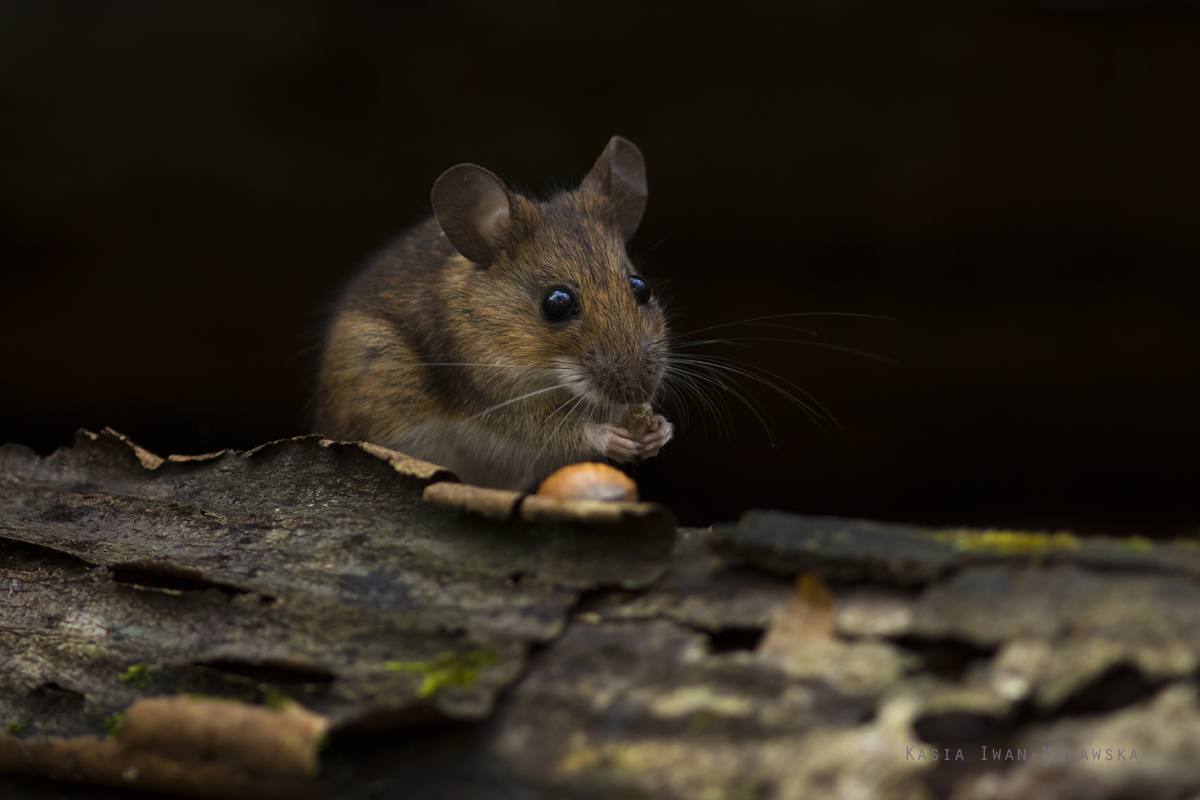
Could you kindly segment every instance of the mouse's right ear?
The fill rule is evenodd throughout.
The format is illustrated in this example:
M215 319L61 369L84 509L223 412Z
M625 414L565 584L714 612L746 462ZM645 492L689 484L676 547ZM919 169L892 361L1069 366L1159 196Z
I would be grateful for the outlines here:
M633 143L621 136L614 136L581 184L581 189L590 190L608 196L612 202L620 235L627 242L636 231L644 214L647 198L647 188L645 162L641 152Z
M503 181L492 172L473 164L461 164L447 170L438 178L433 187L431 197L432 206L443 231L460 254L480 265L489 266L495 261L504 244L504 232L510 218L511 208L511 196Z

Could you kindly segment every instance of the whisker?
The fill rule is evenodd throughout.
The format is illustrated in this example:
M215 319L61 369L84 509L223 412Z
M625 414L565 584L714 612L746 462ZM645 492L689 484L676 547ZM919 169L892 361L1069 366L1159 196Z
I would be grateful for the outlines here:
M660 385L663 395L663 404L672 409L673 412L677 411L677 418L682 428L689 424L688 405L685 401L684 396L675 385L673 380L676 376L673 370L669 368L664 370Z
M822 420L815 416L813 411L784 391L764 380L750 373L730 367L726 365L697 362L694 366L710 374L698 376L711 382L717 387L725 390L733 394L758 415L757 410L739 392L731 388L728 384L735 386L742 392L746 391L731 375L741 375L765 384L779 392L792 402L799 406L818 426L825 433ZM720 371L728 372L731 376L716 377ZM753 394L747 393L748 397L753 398ZM770 432L767 428L767 432L770 438Z
M685 363L691 363L707 369L721 370L753 380L772 389L803 410L826 436L832 438L826 427L826 422L832 423L840 432L844 431L834 416L808 393L783 377L755 365L744 365L761 371L791 386L811 400L816 405L820 412L776 384L760 375L745 368L731 364L728 359L712 356L690 356L685 355L683 359Z
M453 362L404 362L396 365L399 366L413 367L428 366L451 366L474 367L486 367L512 369L543 370L553 370L558 368L552 366L550 367L535 365L525 365L493 363Z
M680 376L687 379L693 388L702 392L714 414L719 419L723 418L718 412L723 410L725 418L731 418L732 414L724 395L717 391L719 389L734 393L724 380L712 374L705 374L711 369L710 365L699 363L689 363L690 372L679 372ZM715 401L707 395L707 391L714 392ZM718 400L721 405L721 409L716 408ZM728 433L728 429L724 429L724 433Z
M545 439L543 445L543 450L549 446L549 443L583 401L583 396L574 397L574 402L568 410L564 413L563 417L550 434ZM569 399L561 405L554 411L557 411L572 401Z
M536 390L519 396L490 407L468 418L464 422L484 416L494 411L525 399L552 391L566 388L566 384L555 384L555 385Z
M845 312L802 312L796 313L763 316L735 322L719 324L678 335L682 337L730 326L758 322L767 320L811 316L843 316L876 319L888 321L898 321L897 319L885 316Z
M688 333L679 335L679 337L684 337L722 328L745 325L749 326L781 329L794 331L806 334L817 339L818 333L812 330L778 323L747 321L742 321L713 326Z
M834 424L842 434L844 430L831 412L827 409L811 394L793 382L783 376L759 366L719 356L709 355L682 354L682 358L686 361L706 360L710 362L717 361L727 364L736 364L740 367L757 369L790 386L809 400L822 412L823 417ZM780 391L778 387L766 382L773 389ZM758 380L762 380L758 376L754 376Z
M663 403L673 410L678 410L678 420L682 428L689 424L687 404L683 401L683 397L669 379L672 375L669 367L663 371L660 387L663 393Z
M566 400L546 414L542 421L544 423L548 422L556 413L572 402L573 398L572 396L568 396L567 400Z
M769 337L738 337L729 339L713 339L697 341L676 343L675 347L680 348L713 344L729 344L747 346L739 343L752 341L773 342L780 342L819 347L848 353L893 366L898 366L900 362L896 359L869 352L848 347L821 342L814 342L801 339L773 338Z
M685 347L700 346L712 344L727 344L752 350L754 349L752 345L744 344L738 339L709 339L707 340L685 342L677 342L673 345L677 350ZM804 340L794 340L798 342ZM783 340L786 341L794 341L792 340Z
M752 322L748 323L738 323L758 327L792 331L809 335L814 338L819 338L819 334L815 331L808 329L801 328L797 326L787 325L779 323L761 322Z
M745 395L728 385L734 381L726 381L712 375L694 371L691 376L707 382L717 388L722 389L732 395L750 410L762 425L772 446L775 447L775 440L764 418ZM712 365L698 363L693 365L706 372L718 368Z
M722 415L716 401L710 396L710 392L715 390L698 381L695 376L683 370L681 365L673 365L664 373L663 382L664 388L679 396L681 401L679 407L686 421L686 411L690 400L696 402L700 407L701 414L700 418L707 431L707 421L710 415L720 427L721 433L727 433L726 418L729 412L723 398L718 397L725 406L725 416ZM676 380L684 384L685 392L681 392L673 385Z

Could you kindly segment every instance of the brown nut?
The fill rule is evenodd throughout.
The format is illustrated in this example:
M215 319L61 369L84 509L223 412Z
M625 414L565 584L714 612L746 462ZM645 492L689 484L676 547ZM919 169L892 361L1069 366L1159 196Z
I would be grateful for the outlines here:
M621 426L627 430L635 441L641 441L650 431L654 414L649 402L640 404L629 404L621 420Z
M539 486L536 494L559 499L616 501L621 502L636 502L638 498L637 486L635 482L618 469L602 463L584 462L566 466L549 475Z

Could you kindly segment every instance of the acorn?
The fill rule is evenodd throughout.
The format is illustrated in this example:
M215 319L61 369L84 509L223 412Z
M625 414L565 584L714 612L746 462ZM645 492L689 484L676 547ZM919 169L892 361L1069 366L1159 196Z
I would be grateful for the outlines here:
M607 464L591 462L583 462L566 466L554 472L541 483L535 494L565 500L596 500L620 502L638 502L637 484L621 471Z
M635 441L640 441L651 431L654 414L649 402L640 404L630 404L627 408L620 423L630 434Z

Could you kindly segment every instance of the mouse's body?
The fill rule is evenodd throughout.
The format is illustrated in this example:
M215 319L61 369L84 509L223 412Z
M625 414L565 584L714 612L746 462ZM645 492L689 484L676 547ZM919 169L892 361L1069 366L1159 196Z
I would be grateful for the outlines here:
M628 141L615 136L577 190L561 192L543 203L511 191L491 172L467 163L450 169L436 181L432 196L434 216L404 234L373 258L339 298L325 336L316 399L316 430L334 439L370 441L453 469L465 481L494 488L527 489L551 471L572 462L609 458L621 462L653 456L672 436L672 425L659 415L639 426L627 412L653 402L668 363L666 318L646 282L633 272L624 245L639 224L647 197L642 154Z

